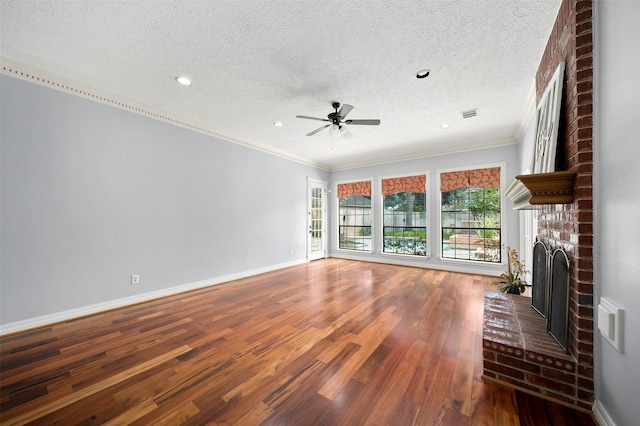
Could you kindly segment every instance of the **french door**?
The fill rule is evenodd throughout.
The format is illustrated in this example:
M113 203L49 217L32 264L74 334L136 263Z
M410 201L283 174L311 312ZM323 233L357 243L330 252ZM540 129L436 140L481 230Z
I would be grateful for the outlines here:
M326 182L308 178L308 185L307 224L308 228L307 243L307 259L310 261L326 257L326 200L327 186Z

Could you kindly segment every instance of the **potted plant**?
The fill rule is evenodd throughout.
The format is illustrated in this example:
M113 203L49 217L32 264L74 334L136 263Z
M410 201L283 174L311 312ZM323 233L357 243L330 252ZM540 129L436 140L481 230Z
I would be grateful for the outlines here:
M508 267L507 272L500 274L500 280L493 281L493 285L497 285L502 292L514 294L522 294L524 291L527 285L522 279L522 275L528 272L524 268L524 264L520 261L517 250L507 246L505 249L508 257L507 265Z

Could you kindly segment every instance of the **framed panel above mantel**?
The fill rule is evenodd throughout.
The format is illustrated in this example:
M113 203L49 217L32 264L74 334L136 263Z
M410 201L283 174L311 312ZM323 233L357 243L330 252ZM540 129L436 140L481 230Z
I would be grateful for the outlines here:
M505 195L513 201L515 210L538 209L538 205L571 203L573 199L573 188L576 172L556 172L556 160L558 132L560 125L560 110L562 102L562 94L565 65L562 61L557 67L538 104L536 112L536 124L535 137L531 167L532 173L518 175L506 190Z
M562 101L562 95L565 63L561 62L557 67L538 104L536 112L536 130L531 171L535 174L553 172L556 170L556 159L558 132L560 124L560 112Z

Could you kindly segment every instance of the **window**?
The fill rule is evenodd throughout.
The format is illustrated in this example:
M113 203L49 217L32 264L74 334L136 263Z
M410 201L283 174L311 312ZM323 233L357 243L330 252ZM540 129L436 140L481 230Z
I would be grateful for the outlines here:
M385 178L381 179L383 214L383 253L427 256L426 221L426 175L418 175L395 178Z
M501 263L501 198L500 183L501 167L491 167L493 168L474 169L440 173L441 209L441 248L442 258L467 260L496 263Z
M372 252L371 221L371 180L346 183L338 183L337 190L339 205L339 243L338 248L343 249L361 251Z

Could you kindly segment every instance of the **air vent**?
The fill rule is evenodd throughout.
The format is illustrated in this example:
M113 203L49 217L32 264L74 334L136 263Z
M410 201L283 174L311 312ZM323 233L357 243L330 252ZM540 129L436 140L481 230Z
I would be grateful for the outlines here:
M465 119L470 118L477 116L477 109L473 109L465 111L464 111L461 113L463 118Z

